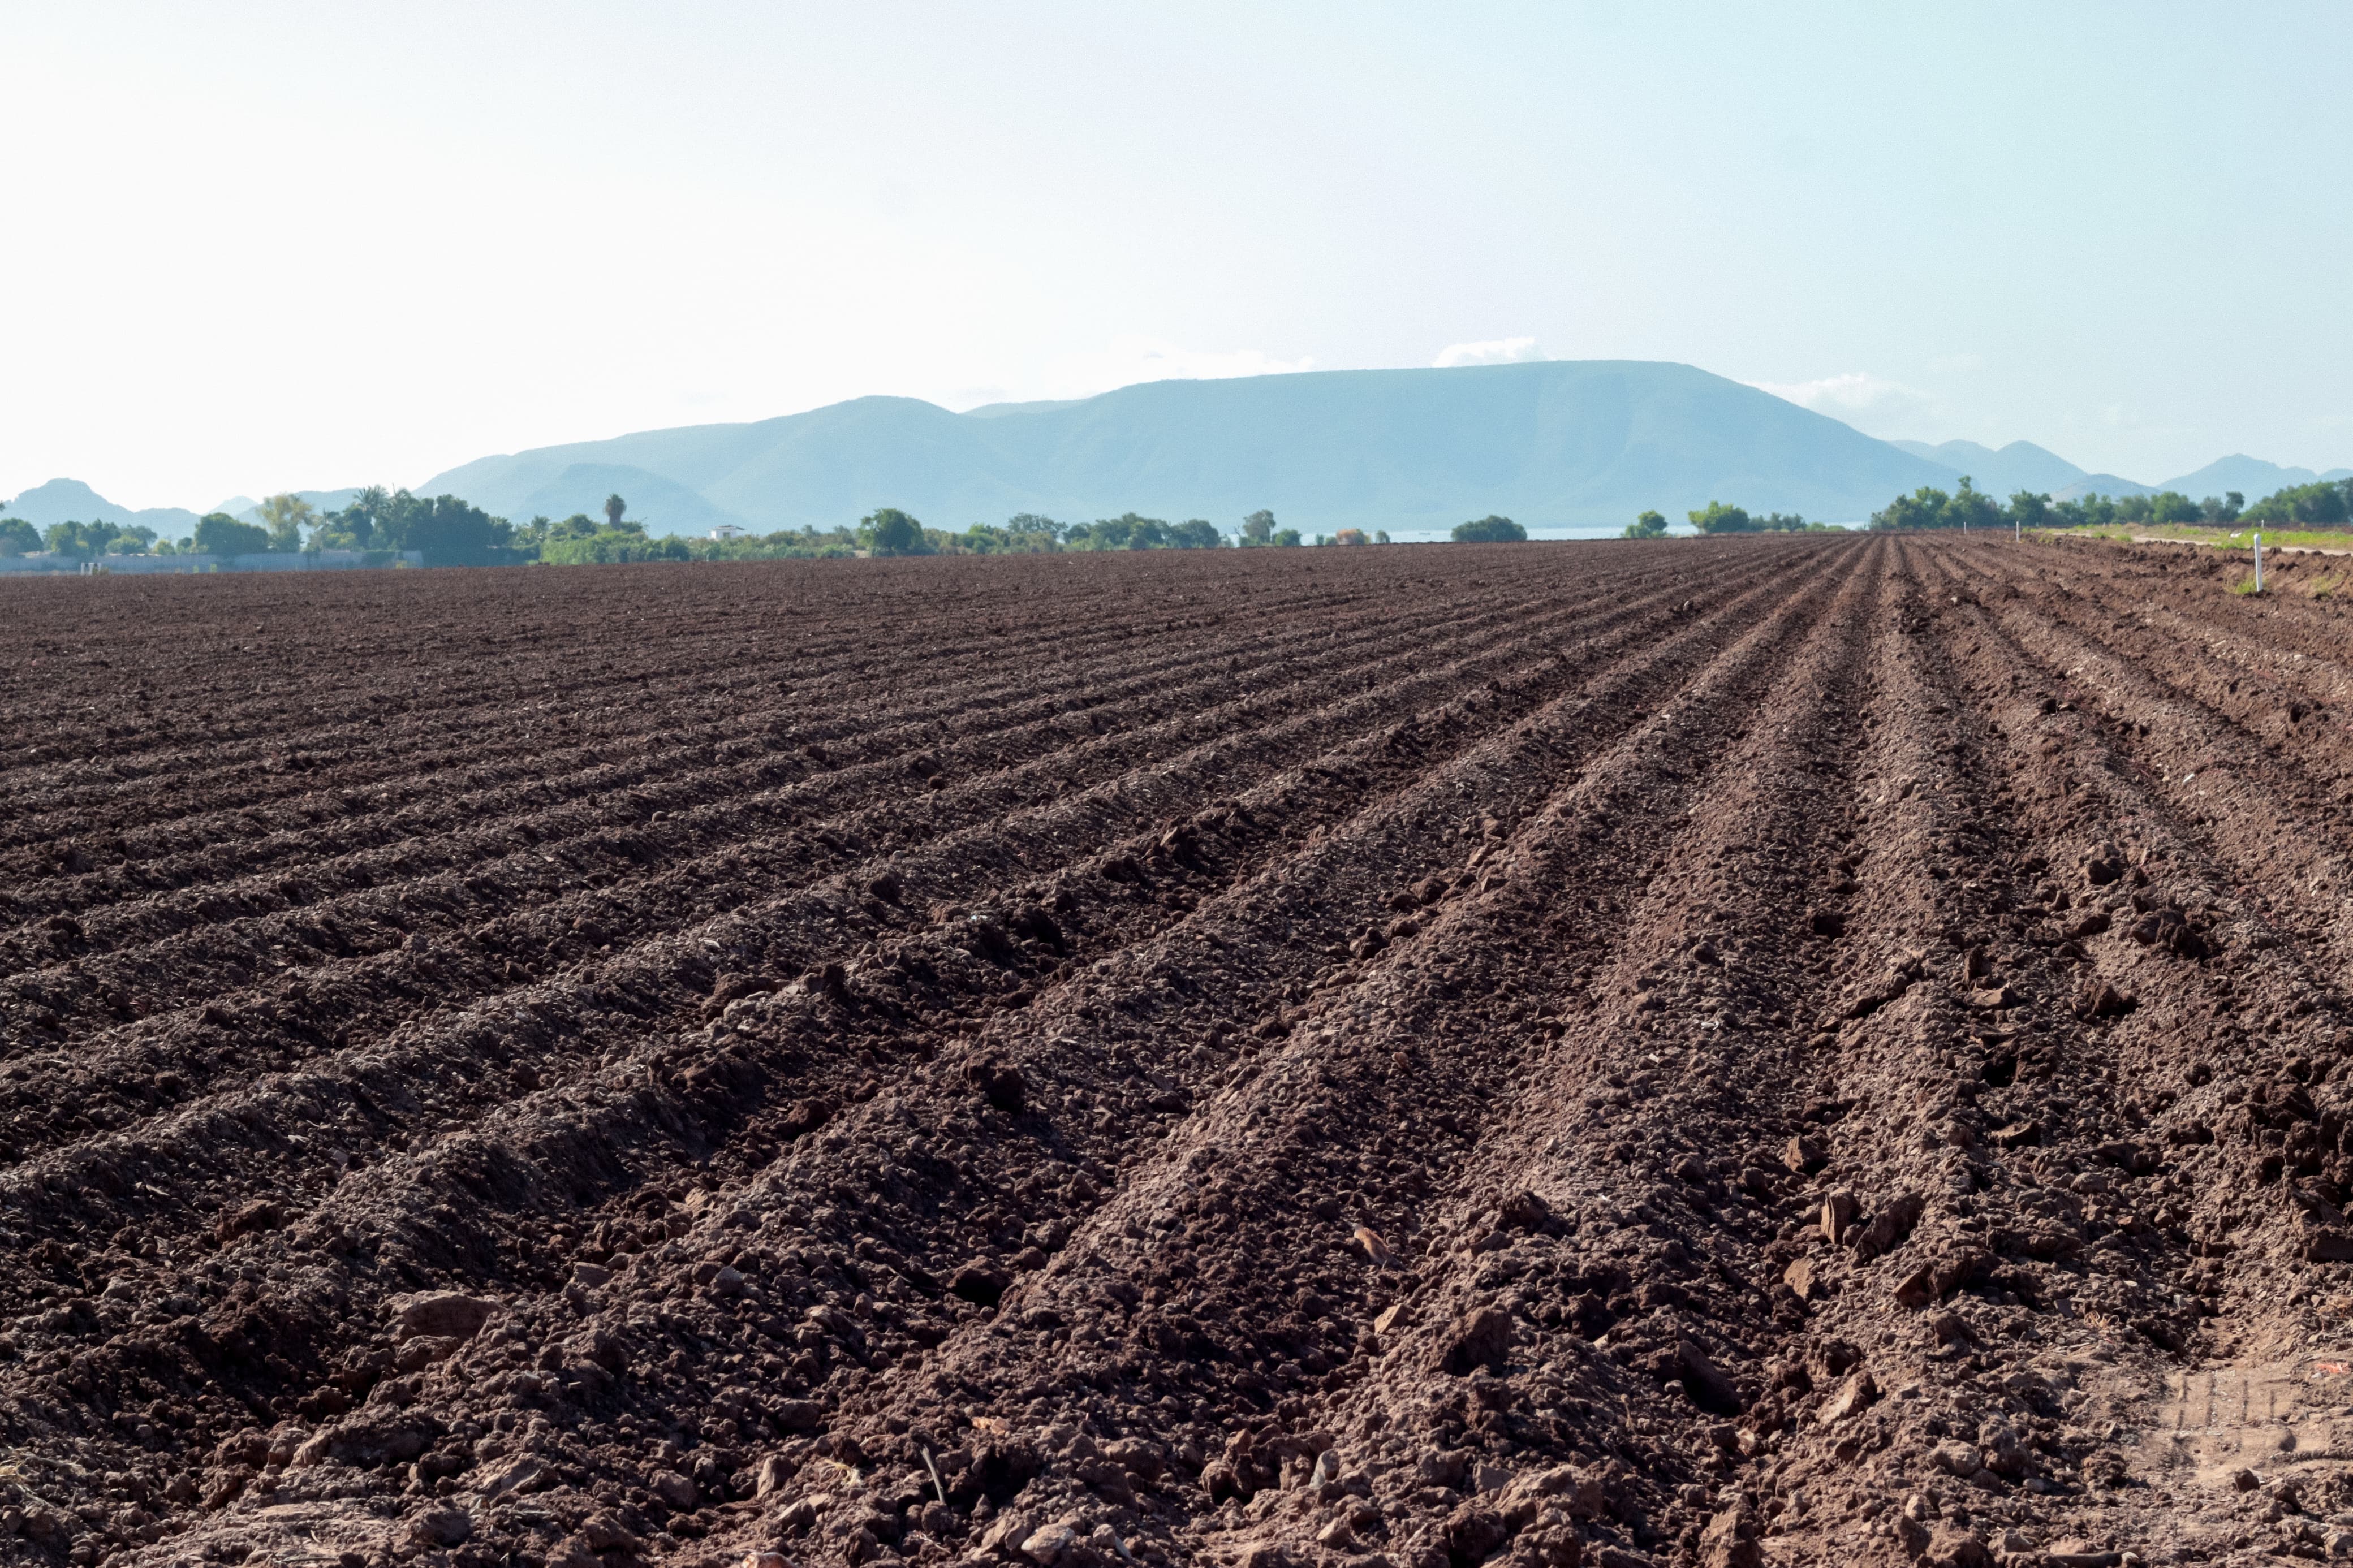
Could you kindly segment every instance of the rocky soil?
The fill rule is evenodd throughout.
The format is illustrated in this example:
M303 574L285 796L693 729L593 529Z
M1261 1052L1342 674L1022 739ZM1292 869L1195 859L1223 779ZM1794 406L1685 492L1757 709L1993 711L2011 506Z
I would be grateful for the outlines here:
M1760 1568L1765 1563L2099 1565L2353 1553L2353 1151L2345 1020L2353 961L2353 647L2324 562L2275 563L2270 595L2191 552L1937 539L1815 539L5 584L0 608L0 1563L320 1564L957 1563Z

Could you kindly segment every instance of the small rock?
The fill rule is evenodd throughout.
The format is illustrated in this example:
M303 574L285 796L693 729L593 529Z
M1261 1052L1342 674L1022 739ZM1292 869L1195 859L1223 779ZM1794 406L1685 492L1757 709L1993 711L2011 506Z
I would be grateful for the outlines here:
M282 1205L272 1200L262 1199L250 1202L220 1216L215 1226L215 1239L223 1245L248 1235L277 1229L285 1223L286 1215Z
M461 1509L445 1508L429 1511L412 1519L409 1528L409 1539L420 1546L445 1548L459 1546L470 1539L474 1529L472 1518Z
M2075 998L2073 1010L2077 1017L2085 1019L2123 1016L2136 1009L2137 999L2107 983L2096 980L2087 984Z
M1818 1417L1821 1424L1828 1425L1859 1413L1875 1401L1878 1396L1877 1385L1868 1370L1856 1370L1823 1405Z
M482 1327L497 1306L494 1302L456 1292L435 1292L408 1297L396 1310L395 1338L404 1340L418 1336L448 1337L461 1341L471 1338Z
M1716 1512L1700 1536L1701 1560L1706 1568L1761 1568L1763 1554L1753 1519L1737 1507Z
M1685 1336L1677 1342L1677 1362L1683 1387L1698 1406L1721 1415L1737 1414L1742 1405L1736 1389L1730 1379L1698 1343Z
M1803 1174L1818 1173L1828 1163L1828 1152L1819 1141L1800 1136L1792 1136L1785 1146L1783 1159L1784 1165L1792 1172Z
M1009 1114L1019 1115L1026 1106L1026 1085L1019 1070L1001 1057L991 1056L980 1058L966 1065L964 1070L966 1080L989 1104Z
M466 1342L456 1337L427 1334L412 1337L403 1342L395 1357L396 1367L402 1373L415 1373L447 1360Z
M1950 1525L1939 1525L1933 1532L1923 1555L1924 1561L1933 1568L1991 1568L1992 1555L1985 1542L1973 1534Z
M1078 1545L1078 1536L1069 1526L1057 1523L1043 1526L1022 1541L1019 1551L1043 1568L1052 1568Z
M1966 1479L1984 1466L1983 1455L1974 1446L1947 1440L1937 1445L1930 1451L1930 1462L1947 1474L1957 1478Z
M516 1457L489 1473L478 1489L485 1500L509 1495L524 1495L549 1488L554 1485L554 1475L540 1458L527 1455Z
M588 1552L600 1552L611 1551L635 1552L644 1544L610 1514L590 1515L581 1525L576 1539Z
M1467 1375L1481 1365L1499 1369L1509 1348L1511 1331L1508 1315L1494 1308L1486 1306L1464 1314L1446 1339L1442 1354L1443 1369L1456 1375Z
M818 1431L823 1425L825 1414L823 1404L813 1400L777 1400L768 1407L772 1423L784 1431L803 1434Z
M1538 1228L1550 1217L1552 1210L1546 1200L1533 1191L1523 1190L1505 1203L1498 1215L1498 1223L1503 1228L1524 1230Z
M1859 1211L1859 1202L1852 1193L1840 1189L1827 1195L1820 1210L1820 1229L1825 1239L1835 1245L1842 1244Z
M650 1489L669 1506L681 1511L690 1511L698 1507L701 1501L700 1488L689 1478L677 1472L665 1470L653 1476L649 1484Z
M791 1462L779 1455L771 1455L763 1458L755 1471L754 1483L754 1498L765 1499L783 1489L796 1472Z
M1462 1504L1447 1519L1444 1528L1446 1546L1458 1563L1478 1563L1487 1558L1505 1541L1508 1532L1503 1519L1494 1510L1474 1501Z
M598 1288L608 1282L612 1277L611 1270L603 1267L583 1261L575 1261L573 1266L573 1278L575 1283L589 1289Z
M1800 1258L1792 1261L1783 1271L1783 1281L1799 1300L1810 1302L1820 1298L1822 1287L1814 1260L1809 1258Z
M1018 1550L1020 1543L1030 1532L1032 1517L1015 1510L1007 1510L998 1514L983 1531L976 1545L983 1553L1007 1554Z

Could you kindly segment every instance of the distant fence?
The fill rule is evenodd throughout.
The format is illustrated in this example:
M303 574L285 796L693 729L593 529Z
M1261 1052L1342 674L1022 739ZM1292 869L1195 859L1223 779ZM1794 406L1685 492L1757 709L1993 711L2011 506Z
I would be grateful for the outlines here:
M245 553L226 557L202 552L167 555L110 555L94 558L44 552L0 557L0 574L164 574L217 573L335 571L399 566L422 567L422 552L325 550Z

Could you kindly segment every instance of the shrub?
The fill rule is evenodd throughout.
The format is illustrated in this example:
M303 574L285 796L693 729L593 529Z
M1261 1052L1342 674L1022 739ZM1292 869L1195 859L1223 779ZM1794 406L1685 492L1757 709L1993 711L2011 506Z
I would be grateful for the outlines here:
M1451 531L1452 540L1463 542L1525 542L1527 537L1525 529L1509 518L1492 514L1482 519L1457 524Z

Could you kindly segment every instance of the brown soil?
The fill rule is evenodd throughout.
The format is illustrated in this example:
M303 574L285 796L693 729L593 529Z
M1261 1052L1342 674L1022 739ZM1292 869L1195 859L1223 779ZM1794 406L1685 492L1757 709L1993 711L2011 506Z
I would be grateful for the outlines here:
M1576 1564L2182 1560L2352 1550L2353 1296L2344 982L2353 968L2353 648L2332 600L2230 593L2235 568L2163 551L1831 538L244 579L100 579L0 586L0 1562L377 1563L861 1563Z

